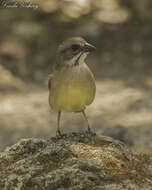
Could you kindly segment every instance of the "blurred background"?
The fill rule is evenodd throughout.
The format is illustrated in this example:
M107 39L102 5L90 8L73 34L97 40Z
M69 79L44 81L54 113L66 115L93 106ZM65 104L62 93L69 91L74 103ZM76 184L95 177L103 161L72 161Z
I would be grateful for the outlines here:
M22 138L33 137L49 138L55 135L56 129L56 114L50 108L48 104L48 90L47 85L48 77L52 70L52 66L55 60L56 50L59 44L68 37L77 36L82 36L89 42L97 47L97 51L89 55L86 61L96 77L97 91L95 101L88 107L86 111L93 130L100 134L108 135L123 141L135 151L148 153L152 152L152 46L152 0L63 0L44 0L31 1L23 0L28 4L17 4L4 7L4 1L1 1L0 18L0 150L3 150L6 146L11 145ZM85 123L81 114L64 113L61 119L62 131L67 132L81 132L86 130Z

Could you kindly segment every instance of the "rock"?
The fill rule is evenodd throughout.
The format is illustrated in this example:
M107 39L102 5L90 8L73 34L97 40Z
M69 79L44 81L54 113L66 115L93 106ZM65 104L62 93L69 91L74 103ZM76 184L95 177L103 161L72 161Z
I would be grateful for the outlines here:
M105 136L109 136L113 138L121 141L125 143L131 147L132 145L133 147L133 141L134 137L133 139L132 134L127 134L129 133L127 128L123 126L119 125L112 127L106 127L103 133Z
M71 133L69 134L64 134L61 136L57 136L47 140L31 138L32 139L23 139L13 146L6 148L6 150L0 154L0 189L3 190L78 190L119 190L130 189L139 190L143 189L150 190L152 186L152 163L152 157L143 155L135 155L121 142L105 136L101 136L91 133Z

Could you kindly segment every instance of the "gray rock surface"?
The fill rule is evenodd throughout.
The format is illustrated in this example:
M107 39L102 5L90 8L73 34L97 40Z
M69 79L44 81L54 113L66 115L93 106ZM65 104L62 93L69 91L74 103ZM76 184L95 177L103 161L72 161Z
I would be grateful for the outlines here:
M23 139L13 146L6 148L6 150L0 154L0 190L77 190L125 190L123 189L132 190L152 190L152 157L149 155L137 155L133 153L121 142L113 139L109 137L86 133L71 133L69 134L63 134L61 137L57 136L47 140L31 138L32 139Z

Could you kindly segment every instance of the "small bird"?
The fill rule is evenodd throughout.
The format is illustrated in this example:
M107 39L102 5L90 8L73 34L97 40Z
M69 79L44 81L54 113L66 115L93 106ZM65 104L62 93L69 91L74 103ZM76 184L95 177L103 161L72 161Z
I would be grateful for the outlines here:
M86 106L92 103L95 97L96 89L95 80L93 74L89 68L84 61L89 52L93 52L96 48L92 45L86 42L83 38L79 37L74 37L66 40L60 45L57 52L57 56L52 75L51 74L48 82L49 92L49 103L51 107L54 111L58 112L57 121L57 134L61 136L60 127L60 120L62 111L69 112L81 112L83 115L87 124L88 129L89 133L91 131L90 127L85 111Z

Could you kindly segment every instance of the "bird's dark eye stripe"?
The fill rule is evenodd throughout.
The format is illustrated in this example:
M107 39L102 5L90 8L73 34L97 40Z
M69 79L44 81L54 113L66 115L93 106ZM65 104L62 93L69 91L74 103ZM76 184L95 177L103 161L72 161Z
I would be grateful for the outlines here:
M76 51L77 50L80 48L80 45L76 44L74 44L71 46L72 50Z
M71 45L73 46L60 50L62 51L59 52L64 53L68 50L73 49L71 50L76 51L80 49L80 45L76 44Z

